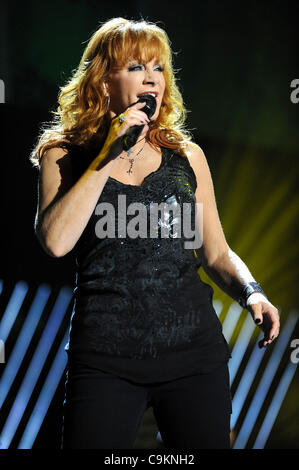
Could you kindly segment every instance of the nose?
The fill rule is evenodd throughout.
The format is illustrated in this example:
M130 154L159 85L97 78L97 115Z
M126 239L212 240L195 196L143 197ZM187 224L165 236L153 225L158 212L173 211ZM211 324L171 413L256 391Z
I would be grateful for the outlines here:
M146 71L145 69L144 82L144 83L148 83L155 84L157 83L157 81L152 70L147 69Z

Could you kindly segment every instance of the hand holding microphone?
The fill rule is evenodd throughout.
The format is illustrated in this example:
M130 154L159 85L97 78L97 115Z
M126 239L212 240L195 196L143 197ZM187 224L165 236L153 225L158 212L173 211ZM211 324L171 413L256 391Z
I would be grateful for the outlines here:
M140 125L135 125L129 128L128 132L124 135L123 140L123 149L127 151L130 148L135 145L144 127L144 123ZM141 109L147 116L149 123L152 116L153 116L156 110L156 99L152 95L148 94L143 94L139 99L137 103L141 103L144 105ZM124 114L118 117L121 121L121 117L125 117Z
M145 127L149 125L150 119L154 114L156 110L156 100L151 94L143 94L137 102L130 106L121 114L112 119L110 129L104 145L104 154L106 149L112 159L116 158L123 150L127 150L136 144L138 138Z

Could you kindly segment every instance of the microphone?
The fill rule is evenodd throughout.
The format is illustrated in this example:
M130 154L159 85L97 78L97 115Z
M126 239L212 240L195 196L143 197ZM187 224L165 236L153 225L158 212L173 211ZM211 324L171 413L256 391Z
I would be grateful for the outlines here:
M123 148L126 152L130 148L135 145L145 125L136 125L131 127L123 137ZM147 117L150 119L154 114L156 110L156 99L152 95L148 94L143 94L137 102L146 102L146 104L141 110L146 113Z

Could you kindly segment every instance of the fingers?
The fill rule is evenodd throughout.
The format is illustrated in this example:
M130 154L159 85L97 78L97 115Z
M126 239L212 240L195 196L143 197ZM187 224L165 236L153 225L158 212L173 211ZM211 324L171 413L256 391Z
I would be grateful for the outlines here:
M263 322L262 307L261 303L257 303L252 305L250 303L248 306L252 315L253 319L256 324L260 326ZM252 295L254 295L253 293Z
M150 120L147 116L143 111L139 109L141 105L143 106L146 103L138 103L134 106L138 106L139 108L135 107L132 106L118 116L116 116L113 120L114 125L118 127L120 127L126 131L128 128L134 125L144 125L149 124Z
M126 119L133 120L135 119L136 121L141 120L139 121L145 124L146 124L150 122L150 120L144 112L142 112L142 110L135 109L131 109L127 111L124 114L126 118Z
M144 119L147 121L145 122L150 122L150 120L147 116L147 115L143 110L142 112L142 108L144 108L146 104L146 102L139 102L139 101L131 105L124 111L123 115L130 117L131 117L135 116L136 118L140 117L140 119Z
M278 309L274 306L268 301L266 302L258 302L249 306L248 307L256 324L261 328L264 333L264 339L260 340L258 344L260 348L265 347L269 344L271 344L279 334L280 324Z
M139 109L143 108L146 104L146 101L140 102L141 101L137 101L137 102L130 106L129 107L128 109L133 108Z
M264 339L259 342L259 346L260 348L265 347L270 344L276 339L279 334L280 327L280 323L279 318L278 311L274 306L274 310L270 310L266 312L268 313L263 314L263 322L258 326L260 326L264 333Z
M105 148L106 148L110 158L114 159L118 157L123 150L122 137L126 134L130 127L137 126L144 126L141 133L146 135L149 130L149 126L150 120L147 116L141 109L146 105L146 102L137 102L127 108L124 112L118 115L111 119L109 132L104 144Z

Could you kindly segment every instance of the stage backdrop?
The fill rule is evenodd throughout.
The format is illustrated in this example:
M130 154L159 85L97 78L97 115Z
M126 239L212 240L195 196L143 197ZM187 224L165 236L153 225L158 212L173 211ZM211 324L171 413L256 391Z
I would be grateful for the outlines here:
M0 353L0 448L59 448L66 359L64 348L71 313L75 263L72 251L62 259L51 258L44 253L35 236L33 228L37 201L37 170L33 168L28 159L41 123L51 118L50 111L56 109L58 91L76 67L89 38L102 22L117 16L158 22L168 33L172 43L176 73L188 112L188 124L196 141L204 150L212 172L218 209L228 243L247 265L281 315L281 335L267 350L258 350L259 330L253 323L248 312L244 311L213 283L201 268L199 274L214 287L214 306L223 325L223 332L232 350L230 370L233 405L231 440L234 448L298 448L299 434L297 419L299 384L297 366L299 360L298 301L299 248L298 243L299 171L298 148L299 77L296 65L298 42L295 2L283 1L216 1L189 3L183 8L170 1L116 1L112 2L57 0L46 3L31 0L24 3L4 2L1 7L0 26L1 51L0 64L1 174ZM151 409L145 415L136 443L137 448L163 448Z

